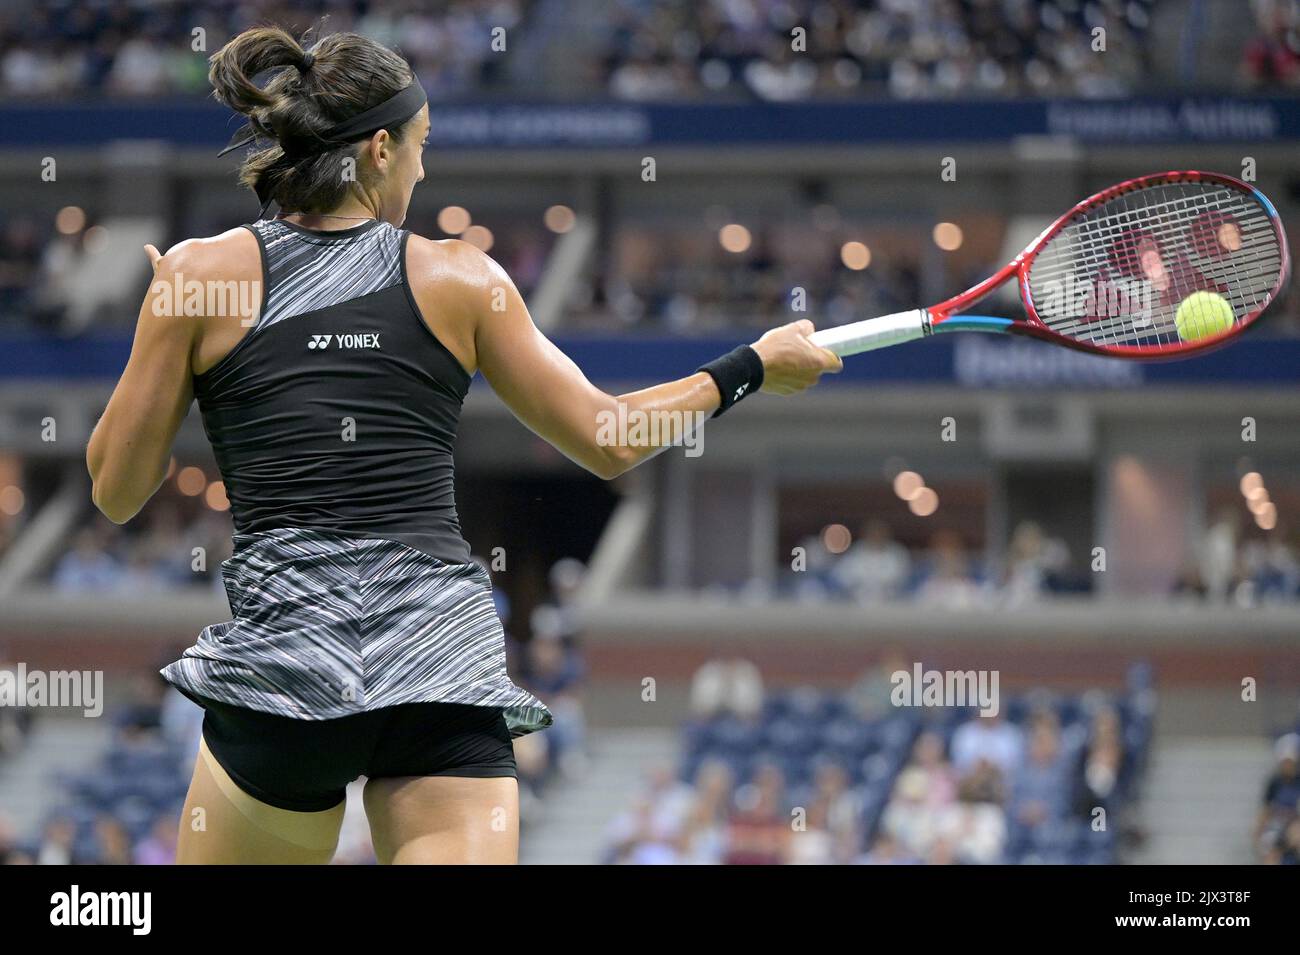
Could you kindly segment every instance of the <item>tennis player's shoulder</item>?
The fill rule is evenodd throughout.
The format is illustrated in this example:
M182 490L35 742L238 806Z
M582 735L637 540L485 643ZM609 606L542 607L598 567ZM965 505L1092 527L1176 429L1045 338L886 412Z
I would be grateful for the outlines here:
M223 279L260 278L261 263L256 238L250 231L241 226L214 236L189 238L171 246L157 262L156 275L183 275L198 281Z
M507 273L496 261L472 244L458 239L433 240L412 233L408 245L407 275L416 291L451 296L466 294L478 297L483 291L511 283Z

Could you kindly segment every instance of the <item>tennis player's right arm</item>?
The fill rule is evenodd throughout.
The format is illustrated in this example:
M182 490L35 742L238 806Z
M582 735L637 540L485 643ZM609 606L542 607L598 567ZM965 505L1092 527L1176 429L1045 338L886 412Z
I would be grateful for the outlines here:
M508 407L529 428L576 463L605 480L613 478L670 446L674 436L666 428L649 437L660 439L633 443L603 440L610 421L627 420L631 412L675 412L692 421L712 415L721 405L721 396L712 376L704 372L615 397L594 386L577 366L536 328L516 287L499 265L473 247L457 242L449 253L461 260L454 271L459 281L443 285L472 329L475 364ZM764 363L763 391L784 395L797 393L815 384L822 373L841 369L840 358L807 340L814 327L806 319L769 331L752 346Z

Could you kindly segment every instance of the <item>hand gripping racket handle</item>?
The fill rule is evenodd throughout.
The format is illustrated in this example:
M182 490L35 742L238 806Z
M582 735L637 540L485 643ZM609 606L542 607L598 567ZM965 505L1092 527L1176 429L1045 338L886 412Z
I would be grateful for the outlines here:
M815 332L808 340L841 356L846 356L915 340L929 334L929 315L925 309L915 309L892 314Z

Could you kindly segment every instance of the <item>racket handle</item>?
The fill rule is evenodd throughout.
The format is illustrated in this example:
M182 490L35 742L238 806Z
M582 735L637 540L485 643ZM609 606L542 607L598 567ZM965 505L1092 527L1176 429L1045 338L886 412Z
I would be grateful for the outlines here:
M852 323L815 332L810 338L813 343L829 350L840 356L846 356L903 343L924 337L928 333L929 316L925 309L914 309L906 311Z

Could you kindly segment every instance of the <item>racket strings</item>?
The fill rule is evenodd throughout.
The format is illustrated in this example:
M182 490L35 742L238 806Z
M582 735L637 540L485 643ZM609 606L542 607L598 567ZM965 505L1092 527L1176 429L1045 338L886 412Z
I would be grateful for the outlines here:
M1231 310L1234 324L1253 318L1268 302L1283 268L1283 253L1270 215L1254 196L1211 181L1153 184L1115 197L1079 214L1044 245L1032 262L1027 280L1035 309L1045 324L1057 333L1092 344L1138 346L1158 350L1183 344L1175 318L1179 305L1197 290L1221 296Z
M1267 216L1251 221L1248 216L1255 206L1243 196L1232 196L1238 200L1235 210L1221 201L1203 203L1195 207L1181 205L1173 213L1153 214L1151 209L1143 210L1147 218L1140 220L1129 212L1107 216L1107 223L1085 221L1076 227L1087 233L1085 237L1092 254L1082 255L1063 242L1049 243L1035 263L1038 272L1047 273L1053 268L1098 267L1110 257L1106 244L1116 231L1145 225L1162 239L1183 251L1192 251L1191 235L1179 228L1191 215L1226 209L1233 219L1246 218L1246 223L1234 222L1241 230L1242 246L1262 239L1276 252L1276 242Z
M1053 268L1098 267L1108 259L1104 246L1105 232L1095 231L1088 237L1093 246L1091 257L1073 254L1062 244L1046 247L1041 258L1034 261L1039 271L1048 272ZM1183 251L1192 251L1192 238L1185 232L1179 235L1177 227L1193 212L1219 211L1226 208L1233 219L1248 216L1253 206L1245 197L1236 197L1242 200L1235 211L1221 202L1214 204L1207 203L1194 209L1180 209L1176 215L1165 214L1153 216L1150 224L1161 230L1166 237L1173 235L1173 246ZM1271 223L1265 215L1262 221L1233 222L1241 231L1240 239L1243 247L1262 242L1270 248L1259 250L1265 254L1271 251L1280 259ZM1130 219L1121 226L1132 226L1136 220Z
M1108 232L1113 233L1116 225L1103 225L1098 229L1093 229L1088 238L1093 244L1092 261L1073 253L1062 245L1050 243L1035 261L1036 266L1044 271L1055 266L1095 265L1108 259L1103 244ZM1159 228L1166 236L1175 235L1175 242L1191 247L1190 235L1176 235L1176 229L1194 212L1218 211L1227 208L1230 214L1232 209L1220 201L1206 203L1195 208L1180 207L1175 212L1149 215L1147 222L1152 226ZM1262 221L1247 222L1243 229L1250 229L1254 238L1262 237L1277 249L1271 223L1265 215ZM1135 227L1139 221L1133 215L1116 214L1106 217L1118 223L1120 228ZM1254 206L1245 196L1234 196L1238 201L1238 214L1247 215ZM1085 228L1094 224L1084 222L1080 227ZM1142 210L1149 213L1153 210Z

